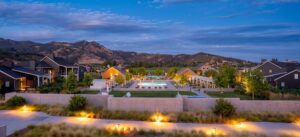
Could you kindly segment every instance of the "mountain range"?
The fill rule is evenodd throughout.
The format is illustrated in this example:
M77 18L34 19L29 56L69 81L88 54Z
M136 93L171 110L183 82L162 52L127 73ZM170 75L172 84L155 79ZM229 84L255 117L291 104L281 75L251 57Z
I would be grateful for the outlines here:
M219 56L201 52L192 55L186 54L171 55L165 54L157 54L143 53L114 50L109 49L102 45L94 41L81 41L72 43L66 42L57 42L41 43L29 41L18 41L7 39L0 38L0 61L11 60L27 60L32 59L37 60L41 58L46 55L51 56L61 57L73 62L80 64L101 64L105 62L115 62L123 64L154 64L160 66L164 65L173 66L195 65L208 62L215 63L228 62L232 64L251 64L251 62L233 58Z

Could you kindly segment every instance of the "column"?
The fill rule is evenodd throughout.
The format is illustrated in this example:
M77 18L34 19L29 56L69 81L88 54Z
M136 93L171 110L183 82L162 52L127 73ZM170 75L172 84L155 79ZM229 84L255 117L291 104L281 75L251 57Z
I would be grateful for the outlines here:
M6 126L4 125L5 126L0 126L0 137L6 137L7 136L6 131Z

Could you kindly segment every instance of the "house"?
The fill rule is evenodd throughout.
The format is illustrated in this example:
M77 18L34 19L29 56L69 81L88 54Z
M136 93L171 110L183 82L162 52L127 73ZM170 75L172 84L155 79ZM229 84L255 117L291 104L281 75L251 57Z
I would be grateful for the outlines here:
M277 87L281 89L293 89L300 88L300 68L296 69L278 77L274 80L276 84Z
M189 68L183 68L177 72L176 75L182 75L186 77L190 80L192 76L196 76L197 75L194 71Z
M192 76L191 79L191 84L194 86L202 88L215 88L216 86L213 79L209 77L201 76Z
M201 70L202 73L204 74L206 71L211 70L215 70L215 68L211 67L213 66L208 63L204 63L206 64L200 64L198 65L198 69Z
M282 76L286 75L300 67L300 63L296 62L289 61L285 62L281 62L276 59L272 59L271 61L263 60L262 60L261 64L253 68L259 70L263 74L265 78L268 82L269 83L274 86L278 86L280 80L278 81L279 78L282 79ZM291 84L286 83L291 81L285 81L285 83L282 85L289 85ZM277 78L277 82L276 80Z
M9 67L1 66L0 69L0 80L4 83L2 86L4 91L13 91L17 90L18 91L29 90L33 90L40 86L41 85L49 82L50 80L49 76L47 74L40 72L36 71L26 68L18 66L13 67Z
M67 78L68 74L71 72L73 72L78 80L80 79L80 73L79 66L74 64L70 63L64 59L59 57L55 57L51 58L47 56L44 57L44 58L40 60L36 66L36 70L47 74L50 76L50 81L52 82L54 81L56 77L62 77Z
M1 93L4 93L10 91L19 90L23 90L24 88L22 84L24 84L24 79L26 78L17 73L13 71L9 68L5 66L0 66L0 79L2 84L1 89Z
M123 71L117 67L109 67L109 68L105 70L101 73L102 79L113 80L116 76L120 75L124 77L125 77L125 71Z

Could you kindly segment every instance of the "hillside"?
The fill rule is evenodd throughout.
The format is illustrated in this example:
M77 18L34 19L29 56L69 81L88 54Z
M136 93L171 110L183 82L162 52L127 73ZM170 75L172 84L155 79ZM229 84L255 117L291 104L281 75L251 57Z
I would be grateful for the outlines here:
M6 39L0 38L0 49L2 53L0 60L5 60L9 59L14 60L37 58L44 55L62 57L68 60L81 64L100 64L108 61L112 62L113 61L124 64L149 64L174 66L191 65L196 65L200 63L210 62L215 63L228 62L232 64L248 64L249 62L238 59L224 57L205 53L201 52L196 54L191 55L185 54L174 55L160 54L153 54L132 52L118 51L111 50L96 42L81 41L73 43L61 42L38 43L29 41L17 41ZM20 58L20 56L25 56L26 54L26 58Z

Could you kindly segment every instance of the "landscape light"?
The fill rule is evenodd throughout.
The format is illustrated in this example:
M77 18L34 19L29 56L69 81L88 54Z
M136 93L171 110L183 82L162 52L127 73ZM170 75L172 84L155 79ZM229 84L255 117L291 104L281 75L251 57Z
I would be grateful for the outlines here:
M153 121L157 124L161 124L162 121L168 121L166 120L167 118L160 113L156 113L151 117L152 121Z
M28 112L33 110L33 108L34 107L25 105L23 106L18 110L25 112Z

